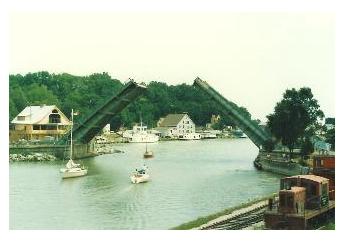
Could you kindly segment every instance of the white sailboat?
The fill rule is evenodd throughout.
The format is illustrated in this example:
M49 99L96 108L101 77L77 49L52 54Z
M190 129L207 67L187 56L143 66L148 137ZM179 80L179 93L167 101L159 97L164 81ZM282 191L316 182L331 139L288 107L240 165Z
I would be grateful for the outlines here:
M73 139L72 135L73 127L73 115L74 117L73 108L71 114L72 121L72 125L70 135L70 142L71 140L70 147L70 158L65 167L66 168L61 168L60 171L62 174L62 178L69 178L82 176L87 175L88 170L83 166L74 162L72 159L73 153Z
M147 142L146 145L146 150L144 154L144 158L150 158L154 157L153 151L147 149Z

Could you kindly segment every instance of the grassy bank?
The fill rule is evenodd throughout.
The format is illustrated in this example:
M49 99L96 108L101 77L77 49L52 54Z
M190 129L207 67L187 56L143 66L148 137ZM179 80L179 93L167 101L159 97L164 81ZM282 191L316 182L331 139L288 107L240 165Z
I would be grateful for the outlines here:
M273 195L269 195L269 196L264 197L250 201L246 203L243 203L237 206L225 209L225 210L206 216L197 218L197 219L180 225L173 228L171 229L176 230L187 230L198 227L204 224L221 216L230 214L234 211L251 205L261 201L267 200L271 197L273 197Z

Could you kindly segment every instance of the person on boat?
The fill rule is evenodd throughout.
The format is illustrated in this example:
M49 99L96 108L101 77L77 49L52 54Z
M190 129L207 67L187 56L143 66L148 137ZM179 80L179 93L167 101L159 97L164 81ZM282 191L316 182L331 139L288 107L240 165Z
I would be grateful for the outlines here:
M145 171L148 170L148 168L144 163L142 169L143 170Z

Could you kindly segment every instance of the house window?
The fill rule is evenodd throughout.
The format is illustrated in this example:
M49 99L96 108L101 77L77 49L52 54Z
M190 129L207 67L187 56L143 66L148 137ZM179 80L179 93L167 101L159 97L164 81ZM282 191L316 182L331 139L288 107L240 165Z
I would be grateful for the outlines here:
M55 125L41 125L41 130L57 130L57 126Z
M33 130L40 130L40 125L33 125Z
M19 121L24 121L25 120L25 116L18 116L17 119Z
M50 114L49 119L49 123L61 123L61 118L59 114Z
M47 125L47 130L57 130L57 126L55 125Z
M66 126L64 125L58 125L58 129L61 130L65 130L66 128Z

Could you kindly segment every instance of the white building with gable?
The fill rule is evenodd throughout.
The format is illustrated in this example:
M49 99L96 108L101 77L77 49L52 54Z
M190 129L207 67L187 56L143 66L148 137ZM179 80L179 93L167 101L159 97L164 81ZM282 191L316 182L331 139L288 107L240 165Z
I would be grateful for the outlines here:
M187 113L183 113L179 114L169 114L158 122L158 127L155 129L161 132L161 136L164 137L179 138L187 134L194 134L195 132L195 124L188 115Z

